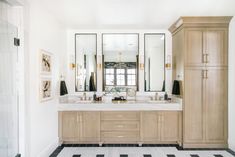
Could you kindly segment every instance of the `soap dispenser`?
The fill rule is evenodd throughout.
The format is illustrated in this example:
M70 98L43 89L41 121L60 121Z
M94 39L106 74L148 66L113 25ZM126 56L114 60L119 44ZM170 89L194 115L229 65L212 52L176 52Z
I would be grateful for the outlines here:
M94 91L93 97L93 101L96 101L97 96L95 92Z
M155 94L155 100L158 100L159 98L157 91Z

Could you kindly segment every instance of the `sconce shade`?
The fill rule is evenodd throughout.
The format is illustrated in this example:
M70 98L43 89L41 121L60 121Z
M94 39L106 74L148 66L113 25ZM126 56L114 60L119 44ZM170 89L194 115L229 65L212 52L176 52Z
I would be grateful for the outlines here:
M60 96L62 96L68 94L68 93L65 81L61 81L60 84Z
M173 95L180 95L180 82L178 80L174 80L172 92Z

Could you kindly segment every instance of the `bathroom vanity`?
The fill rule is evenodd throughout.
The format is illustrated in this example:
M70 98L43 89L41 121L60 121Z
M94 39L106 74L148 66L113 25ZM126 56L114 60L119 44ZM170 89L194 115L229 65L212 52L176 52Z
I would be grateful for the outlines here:
M181 144L182 134L182 105L178 102L138 102L128 102L112 103L113 102L105 103L94 103L96 102L87 103L71 104L67 103L59 105L59 137L61 143L77 143L102 144L140 144L138 145L147 144Z

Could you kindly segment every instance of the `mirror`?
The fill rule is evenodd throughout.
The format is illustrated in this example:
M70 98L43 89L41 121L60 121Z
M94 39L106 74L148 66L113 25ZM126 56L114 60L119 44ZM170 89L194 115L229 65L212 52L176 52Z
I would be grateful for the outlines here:
M124 34L117 33L113 34L105 33L107 34L103 34L103 89L106 91L110 91L114 89L119 92L126 91L127 88L131 88L137 90L138 90L138 62L139 40L139 35L135 33L122 33Z
M96 91L97 87L96 70L96 63L97 43L97 35L95 34L75 34L75 65L76 63L75 72L75 91L77 92L92 91Z
M165 91L165 34L157 34L153 33L151 34L145 34L145 39L144 37L145 43L145 91L155 92L158 91Z

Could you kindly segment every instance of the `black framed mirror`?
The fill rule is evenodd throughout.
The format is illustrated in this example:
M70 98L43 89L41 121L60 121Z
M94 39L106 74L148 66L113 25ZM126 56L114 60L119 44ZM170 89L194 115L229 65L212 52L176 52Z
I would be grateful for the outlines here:
M103 33L102 36L103 61L103 91L109 91L113 89L114 88L118 88L119 92L126 91L127 88L131 88L136 90L137 92L138 88L138 75L139 67L138 69L139 51L139 34L137 33Z
M97 91L97 67L96 69L97 61L97 34L93 33L76 33L75 36L75 91L78 92L93 91Z
M144 34L144 38L145 66L145 91L148 92L154 92L165 91L165 34L163 33L146 33Z

